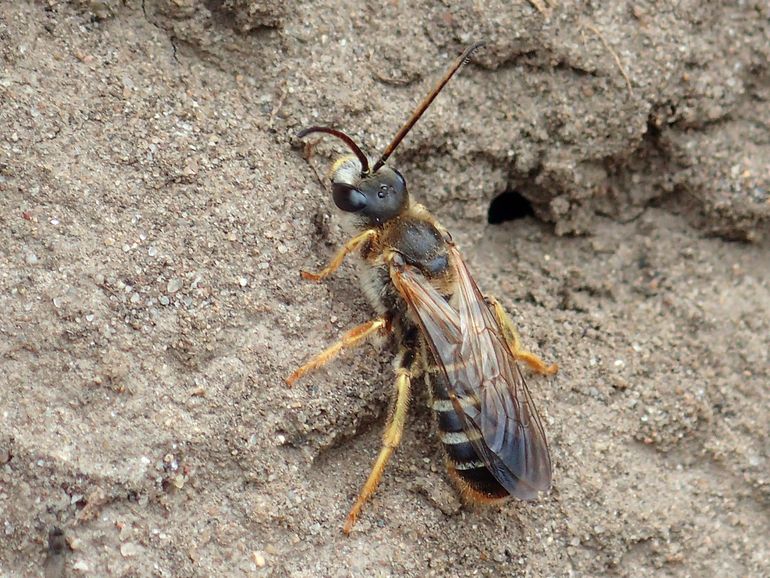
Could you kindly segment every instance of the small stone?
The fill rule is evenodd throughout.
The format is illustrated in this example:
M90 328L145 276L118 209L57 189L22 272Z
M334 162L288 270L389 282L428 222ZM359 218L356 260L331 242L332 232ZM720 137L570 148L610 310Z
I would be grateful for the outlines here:
M30 265L35 265L38 261L38 257L33 253L27 253L25 257L25 262Z
M83 573L85 573L89 571L89 567L87 563L83 560L79 560L75 562L74 562L72 566L73 569Z
M86 321L91 322L93 321L95 316L92 314L87 314L85 317Z
M135 556L139 553L140 549L138 545L134 543L128 543L121 545L120 551L123 557L130 557Z
M258 264L258 268L261 270L265 270L270 267L268 262L262 262Z
M119 538L121 541L125 541L131 537L133 533L132 527L128 524L122 524L119 531Z
M199 169L199 165L197 160L193 158L189 158L186 162L183 172L186 175L193 175L197 174Z
M137 293L133 293L130 299L131 304L135 304L139 303L140 299L140 295Z
M259 552L254 552L253 555L254 562L256 566L260 568L265 566L266 565L266 561L263 555Z
M249 281L247 277L241 277L239 280L239 284L241 287L245 287L247 286Z
M154 246L150 246L148 249L148 254L150 257L154 257L157 256L158 252L156 247Z
M170 299L166 296L164 295L159 298L159 303L164 306L165 306L169 305L170 301Z
M172 294L178 291L182 287L182 283L181 279L175 277L170 280L167 285L167 291Z

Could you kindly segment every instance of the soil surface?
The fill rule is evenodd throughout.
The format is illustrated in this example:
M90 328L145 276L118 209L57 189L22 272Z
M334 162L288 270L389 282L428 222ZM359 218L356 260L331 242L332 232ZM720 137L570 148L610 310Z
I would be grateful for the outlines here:
M0 4L0 576L50 576L770 576L770 10L766 1L586 2L545 0L363 3L350 1L36 0ZM307 159L296 130L318 123L343 129L373 155L380 151L463 47L481 38L488 42L437 99L392 158L417 198L453 233L482 289L500 299L519 327L526 346L561 367L557 376L527 378L546 427L554 463L554 488L538 501L485 509L463 507L447 478L423 387L418 386L404 440L351 537L342 536L341 524L376 455L393 380L391 348L366 345L288 389L283 380L302 362L372 315L349 263L322 285L301 281L297 271L322 266L345 239L322 176L341 146L325 138Z

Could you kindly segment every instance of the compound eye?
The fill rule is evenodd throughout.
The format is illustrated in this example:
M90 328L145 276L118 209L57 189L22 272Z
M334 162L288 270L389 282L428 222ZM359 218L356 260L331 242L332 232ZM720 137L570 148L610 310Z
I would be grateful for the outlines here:
M394 169L393 170L397 178L398 184L396 185L397 191L400 187L401 190L406 189L406 184L405 180L403 176L398 170Z
M333 199L336 206L340 209L346 212L357 212L366 207L367 203L365 195L353 186L347 183L340 183L334 182L332 185Z

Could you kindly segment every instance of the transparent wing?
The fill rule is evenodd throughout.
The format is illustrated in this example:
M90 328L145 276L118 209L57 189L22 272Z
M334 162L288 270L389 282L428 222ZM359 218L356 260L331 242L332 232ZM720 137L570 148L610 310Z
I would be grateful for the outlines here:
M456 248L450 246L450 258L456 273L457 284L453 304L449 303L418 270L410 266L394 267L391 272L394 283L406 301L421 327L437 363L445 374L454 408L479 457L502 486L512 495L521 499L534 499L539 492L549 490L551 483L551 463L544 431L524 378L502 334L501 329ZM461 404L460 400L472 402Z

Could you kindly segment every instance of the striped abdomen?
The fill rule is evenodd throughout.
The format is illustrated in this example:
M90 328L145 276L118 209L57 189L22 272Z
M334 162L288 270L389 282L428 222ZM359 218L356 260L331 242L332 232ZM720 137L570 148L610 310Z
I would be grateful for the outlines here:
M425 375L431 389L432 407L436 414L439 434L447 459L447 465L450 476L465 496L471 500L484 502L504 500L510 494L495 478L480 459L463 428L461 418L456 412L447 390L445 377L439 368L427 366ZM457 400L462 404L479 404L476 399L467 398ZM432 361L430 352L426 356L426 366Z

